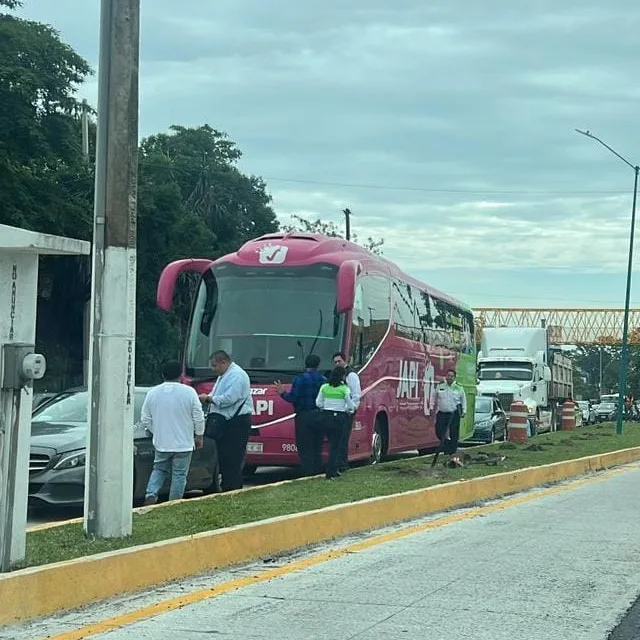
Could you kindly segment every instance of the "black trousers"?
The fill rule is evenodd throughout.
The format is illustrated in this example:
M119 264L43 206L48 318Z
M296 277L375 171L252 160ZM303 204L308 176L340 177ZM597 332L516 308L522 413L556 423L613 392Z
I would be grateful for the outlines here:
M316 475L319 471L321 465L320 454L316 456L314 450L314 423L318 422L320 411L316 410L298 412L294 418L296 446L304 475Z
M242 488L243 484L242 470L246 453L246 449L251 429L251 414L245 414L229 419L216 440L220 470L222 477L222 491L230 491Z
M338 469L341 471L345 470L349 468L348 456L349 450L349 442L354 422L355 414L345 414L346 418L343 433L341 438L338 459Z
M460 415L458 411L453 412L438 412L436 419L436 434L442 445L444 453L453 454L457 451L459 441L460 421Z
M319 418L313 423L313 457L315 464L321 464L321 450L323 441L326 436L329 442L329 458L326 471L326 478L333 478L338 476L338 462L340 446L345 428L345 422L348 418L347 414L343 412L327 411L321 411Z

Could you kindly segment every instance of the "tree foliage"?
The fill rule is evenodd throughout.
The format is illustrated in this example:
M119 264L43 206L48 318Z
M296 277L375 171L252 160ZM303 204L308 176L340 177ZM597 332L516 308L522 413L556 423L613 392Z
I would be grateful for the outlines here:
M138 184L137 382L156 382L159 364L165 358L179 356L194 291L194 280L187 278L178 292L176 314L164 314L155 307L156 286L161 270L168 262L185 257L215 257L232 250L251 237L278 229L264 181L244 174L235 166L242 153L227 135L206 125L193 128L174 126L168 132L150 136L141 143ZM75 95L76 88L91 71L87 63L48 26L0 12L0 223L84 239L91 239L93 214L94 148L91 144L90 159L83 158L80 107ZM90 260L86 258L53 258L40 261L37 340L49 363L45 384L55 390L82 382L83 340L83 312L90 295ZM21 4L13 0L0 0L0 6L11 10ZM91 124L90 143L95 135L95 125Z
M155 308L155 294L157 281L163 267L170 261L186 257L215 258L235 249L245 241L260 234L276 230L276 219L264 184L260 179L242 174L234 164L242 154L224 133L205 125L197 128L171 127L170 132L151 136L142 142L140 157L138 214L139 218L138 247L139 252L137 367L140 381L151 381L157 374L161 362L168 357L178 357L185 338L189 314L195 292L195 278L186 276L179 287L174 313L167 315ZM166 340L158 342L158 336L167 336Z
M344 234L335 223L331 221L327 222L319 218L310 220L294 213L291 217L291 222L287 224L281 224L281 230L287 232L300 232L318 234L334 237L345 238ZM369 236L365 241L360 241L355 233L351 235L351 240L367 249L377 255L382 255L383 249L384 239L375 239Z

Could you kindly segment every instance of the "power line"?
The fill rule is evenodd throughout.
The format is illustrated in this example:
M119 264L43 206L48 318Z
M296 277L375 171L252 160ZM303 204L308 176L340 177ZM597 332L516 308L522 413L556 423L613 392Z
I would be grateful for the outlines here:
M366 183L349 183L274 177L264 176L263 180L268 183L277 182L323 186L329 186L349 188L418 192L452 194L485 194L490 195L494 194L511 195L627 195L629 190L508 190L474 189L452 189L417 187Z

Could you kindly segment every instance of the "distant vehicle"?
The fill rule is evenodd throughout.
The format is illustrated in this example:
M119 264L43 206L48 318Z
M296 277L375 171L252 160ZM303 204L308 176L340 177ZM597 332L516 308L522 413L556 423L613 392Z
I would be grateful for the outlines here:
M475 442L490 443L501 439L506 440L507 436L507 416L496 397L488 396L477 396L475 404L474 431L468 442Z
M324 369L331 367L332 354L343 351L362 382L362 400L356 414L350 439L349 460L377 463L388 454L417 449L425 453L439 445L435 432L434 407L437 385L451 368L457 372L457 380L465 389L468 409L460 427L460 441L469 437L473 430L473 407L476 394L474 320L471 308L402 272L395 264L343 239L303 233L274 233L246 242L238 251L215 260L184 259L165 266L157 287L157 306L168 311L173 303L175 287L181 273L194 271L200 278L184 352L184 381L202 393L211 390L213 377L209 361L211 353L224 348L249 375L254 404L251 436L247 445L246 475L260 466L296 466L300 464L295 441L293 408L276 393L274 380L289 384L303 368L306 354L318 354Z
M596 412L592 405L590 401L577 401L578 406L582 412L583 422L584 425L592 424L596 422Z
M615 419L617 411L617 407L615 403L611 402L601 402L595 411L596 415L596 422L603 422Z
M84 500L86 439L88 434L88 392L83 389L74 389L60 394L42 406L32 415L29 475L29 498L32 504L40 504L62 506L81 506ZM134 398L135 427L132 424L132 436L134 440L134 502L141 501L144 497L147 482L151 472L155 454L150 433L139 424L142 405L149 388L136 387ZM194 452L188 479L187 490L219 491L219 467L215 442L205 438L205 447ZM168 481L162 492L168 494Z
M556 430L557 421L557 401L573 395L573 370L572 361L560 352L549 347L547 328L486 327L482 332L481 350L478 354L478 394L497 395L505 412L509 415L511 403L515 400L521 400L528 408L530 429L532 436L538 431Z

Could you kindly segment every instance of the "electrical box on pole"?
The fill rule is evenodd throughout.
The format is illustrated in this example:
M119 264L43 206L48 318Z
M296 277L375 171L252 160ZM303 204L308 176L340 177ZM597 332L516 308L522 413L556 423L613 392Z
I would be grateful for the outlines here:
M2 347L2 367L1 388L3 397L2 426L4 445L0 462L1 475L0 480L1 505L0 522L0 570L4 572L9 571L16 560L14 549L24 547L25 531L14 530L14 509L16 509L16 495L21 494L20 485L24 483L25 470L20 468L19 463L24 456L20 456L18 450L21 425L20 417L23 389L30 390L33 380L42 378L46 370L46 359L40 354L34 353L35 348L33 344L23 343L5 343Z

